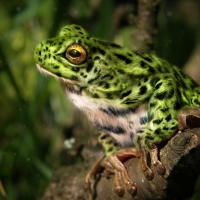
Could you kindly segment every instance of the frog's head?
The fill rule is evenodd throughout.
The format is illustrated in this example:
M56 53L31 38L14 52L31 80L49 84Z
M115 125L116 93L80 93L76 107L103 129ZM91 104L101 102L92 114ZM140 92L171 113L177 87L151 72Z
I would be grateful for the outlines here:
M85 89L88 94L95 96L110 98L115 96L117 98L119 90L124 90L125 84L130 85L129 80L129 76L124 76L129 69L132 62L133 53L118 45L106 42L96 38L90 37L82 27L75 25L68 25L63 28L58 37L46 40L40 43L36 48L34 55L35 60L40 71L47 73L54 76L67 86Z
M69 25L64 27L61 31L59 36L54 38L42 41L36 48L34 54L34 58L37 64L38 69L43 72L54 76L64 82L76 84L83 83L80 76L84 76L82 70L90 67L92 63L92 59L90 55L90 49L91 45L88 45L91 43L91 39L83 28L77 25Z

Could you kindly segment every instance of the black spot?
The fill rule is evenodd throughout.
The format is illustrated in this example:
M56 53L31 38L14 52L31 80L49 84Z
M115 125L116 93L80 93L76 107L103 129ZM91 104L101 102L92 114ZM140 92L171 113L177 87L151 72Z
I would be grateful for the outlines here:
M109 89L110 87L109 83L105 83L104 86L105 89Z
M170 121L172 118L171 119L171 114L167 114L169 115L165 118L166 121Z
M113 151L113 147L112 146L108 148L107 151L108 152L112 152Z
M159 89L162 84L162 82L161 82L157 84L156 83L155 89Z
M59 66L53 66L54 69L59 69L61 67Z
M113 146L115 147L119 147L119 145L115 142L113 140Z
M153 67L149 66L148 71L151 75L152 74L156 72L155 71Z
M196 104L199 104L198 98L197 100L196 98L193 102Z
M78 30L82 29L78 26L75 26L73 27L77 30Z
M177 101L174 103L174 108L175 110L179 110L181 107L180 103Z
M113 80L114 77L115 76L111 75L109 76L110 80Z
M100 54L105 55L105 51L102 49L98 47L98 52L99 50Z
M142 80L145 82L149 81L148 80L148 77L146 77Z
M112 144L113 142L111 139L110 140L106 140L106 144Z
M78 40L78 44L82 44L82 40ZM83 36L83 38L84 38L84 37Z
M71 70L75 72L79 72L80 70L80 68L74 67L72 67Z
M177 125L175 125L170 128L172 130L177 130Z
M142 58L149 62L152 62L152 59L149 57L142 56L144 57Z
M109 115L112 114L106 109L101 107L100 109L99 107L99 110Z
M101 140L103 140L109 137L109 135L107 134L103 134L98 138Z
M90 84L99 78L100 75L95 76L97 77L91 78L89 81L88 79L88 84Z
M173 88L169 91L168 98L169 98L173 97L174 93L174 89Z
M127 96L131 94L132 91L130 90L128 91L127 91L123 93L120 95L120 99L122 99Z
M156 124L160 124L163 120L164 119L156 119L152 121L154 122L152 123Z
M38 53L41 57L41 51L40 51Z
M64 31L65 30L71 31L71 29L67 27L64 27Z
M161 92L157 94L156 93L155 98L156 98L160 100L163 100L166 96L166 92Z
M106 93L106 98L109 99L113 99L113 94L111 93Z
M152 102L148 105L151 107L157 106L156 105L156 103L154 102Z
M140 124L142 125L146 123L147 121L148 123L148 117L146 116L142 116L144 117L140 117Z
M143 54L135 52L135 56L136 55L142 58L146 61L148 62L152 62L152 60L148 55L148 57Z
M159 128L155 130L154 133L158 135L161 134L161 129Z
M129 105L133 104L137 102L138 102L138 98L137 97L133 99L131 98L126 98L125 102L124 100L123 102L124 104Z
M60 45L61 45L64 43L62 42L57 43Z
M161 111L164 112L168 111L170 109L167 107L163 108L160 108Z
M78 33L82 35L84 33L80 31Z
M145 68L147 67L147 64L143 61L140 62L140 67Z
M130 138L133 139L135 134L133 133L135 132L130 132Z
M132 60L121 54L115 53L113 54L119 59L123 61L127 64L133 63L132 62Z
M137 111L138 107L129 108L123 109L117 109L111 106L108 106L107 109L103 108L99 108L99 110L111 116L117 116L115 117L119 116L123 116L126 115L130 113L135 113Z
M90 72L93 67L93 63L91 62L89 62L87 68L86 67L86 72Z
M58 75L57 76L61 77L61 73L58 72L54 74Z
M143 133L145 131L141 129L139 129L135 132L138 133Z
M70 79L73 80L77 81L78 79L78 77L73 75L72 75Z
M102 80L103 79L110 77L110 75L108 74L104 74L106 75L102 76Z
M96 53L97 52L97 48L96 47L92 47L93 54L94 53Z
M154 87L156 83L157 84L160 80L159 78L155 78L151 80L150 83L152 87Z
M131 56L130 57L134 55L130 53L127 53L127 56Z
M136 52L134 52L135 54L136 55L140 57L141 57L140 53Z
M93 96L93 98L99 98L98 94L94 93Z
M100 60L100 57L99 56L95 56L94 59L95 60Z
M97 68L95 68L94 71L95 74L97 72Z
M94 122L97 127L104 130L118 134L124 134L125 132L125 131L122 127L118 126L106 125L102 125L100 124L96 121Z
M119 49L120 47L121 49L121 46L113 43L109 45L111 46L111 47Z
M145 139L149 140L153 140L154 138L152 136L148 135L144 137L146 138Z
M126 74L124 73L126 72L121 69L117 70L118 72L118 73L122 74Z
M146 93L147 89L147 87L145 86L141 86L140 89L139 94L142 95Z
M99 86L101 86L105 83L101 81L100 83L99 81Z

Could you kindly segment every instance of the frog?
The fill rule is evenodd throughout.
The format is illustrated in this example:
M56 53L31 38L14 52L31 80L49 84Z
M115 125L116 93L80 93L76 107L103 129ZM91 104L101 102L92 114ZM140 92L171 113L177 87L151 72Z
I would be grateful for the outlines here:
M136 193L137 187L136 183L132 181L127 170L123 162L124 158L134 156L140 158L141 168L145 176L149 180L153 180L154 174L150 166L154 166L157 172L161 176L165 174L165 166L159 159L159 155L158 144L168 140L175 135L179 129L179 121L178 116L181 111L185 109L200 107L200 87L194 80L177 67L158 57L156 55L136 52L126 47L91 36L81 26L74 24L64 26L57 37L45 40L38 44L34 53L34 58L37 64L37 68L43 73L53 76L63 85L67 98L77 107L84 112L91 122L102 131L98 139L103 147L106 155L97 163L114 174L114 192L119 196L123 196L126 190L132 195ZM86 177L86 184L89 184L90 176L93 172ZM147 158L150 154L150 164L147 164Z

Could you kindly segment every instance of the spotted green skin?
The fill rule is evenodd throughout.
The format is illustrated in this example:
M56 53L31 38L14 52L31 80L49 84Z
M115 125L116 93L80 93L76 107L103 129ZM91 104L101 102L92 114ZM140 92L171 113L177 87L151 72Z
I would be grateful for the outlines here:
M130 141L127 146L131 146L130 144L138 146L138 138L141 138L142 144L148 151L150 145L159 143L172 137L178 129L177 115L182 108L189 107L199 107L200 103L200 87L188 76L175 66L170 65L169 63L153 55L143 54L136 53L124 47L104 41L98 38L90 37L84 29L77 25L68 25L63 28L58 37L46 40L39 44L35 50L34 57L37 64L41 66L43 71L58 78L69 92L86 98L94 99L95 104L100 104L107 101L103 116L110 115L110 121L114 122L114 120L121 117L125 120L129 117L131 112L134 114L139 114L130 108L137 108L144 105L146 111L145 120L139 126L138 130L128 137ZM79 44L86 50L87 54L86 60L80 64L72 64L65 56L66 49L73 44ZM119 149L112 143L107 135L104 134L100 136L100 140L103 144L107 155ZM99 119L91 119L96 125L106 131L110 131L110 133L121 135L126 134L121 131L107 122L107 126L95 122ZM118 128L125 129L128 123L124 123L124 126ZM117 142L122 143L123 137L120 137ZM113 109L111 114L110 108Z

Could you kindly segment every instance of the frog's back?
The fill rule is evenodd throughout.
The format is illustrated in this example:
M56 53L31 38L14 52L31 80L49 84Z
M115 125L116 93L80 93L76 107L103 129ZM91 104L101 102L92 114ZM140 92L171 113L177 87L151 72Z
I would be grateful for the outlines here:
M145 56L151 58L152 64L153 65L150 64L154 70L153 73L158 73L163 75L160 76L163 76L163 81L166 81L166 78L169 73L171 78L172 77L173 77L174 85L172 89L176 90L176 94L179 98L180 104L180 108L187 106L191 107L194 106L200 107L200 87L191 77L186 74L180 69L177 66L171 65L166 61L157 57L158 56L153 55L141 54L137 54L141 56L141 58L146 59ZM172 95L175 93L171 92L171 96ZM169 90L171 86L173 85L169 85ZM169 98L172 96L167 97Z

